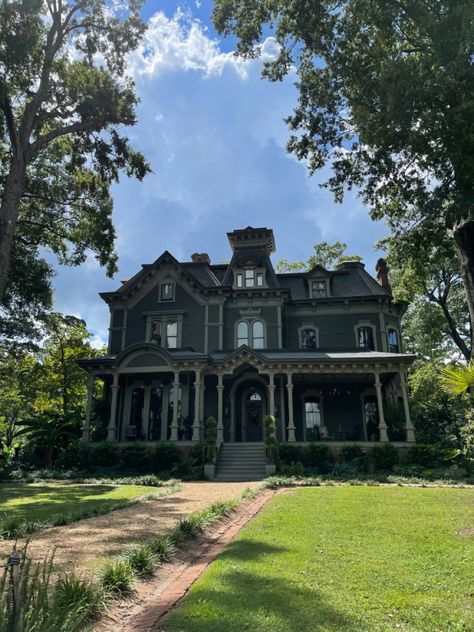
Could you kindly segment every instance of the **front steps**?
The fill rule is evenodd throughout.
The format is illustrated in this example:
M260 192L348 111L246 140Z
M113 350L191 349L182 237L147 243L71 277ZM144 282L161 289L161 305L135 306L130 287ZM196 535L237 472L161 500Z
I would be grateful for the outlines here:
M255 443L243 443L224 443L221 447L216 467L215 480L222 481L255 481L265 479L265 466L266 462L265 449L265 445L263 442Z

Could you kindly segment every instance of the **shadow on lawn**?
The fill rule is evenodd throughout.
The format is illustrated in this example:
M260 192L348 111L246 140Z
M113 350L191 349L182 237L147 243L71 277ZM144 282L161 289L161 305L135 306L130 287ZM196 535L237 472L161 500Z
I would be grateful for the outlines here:
M339 612L324 600L317 586L306 586L301 582L274 577L267 577L248 571L239 571L220 574L217 582L208 587L199 581L180 607L161 628L166 632L186 631L191 632L240 632L247 629L256 632L332 632L351 631L359 629L357 621Z

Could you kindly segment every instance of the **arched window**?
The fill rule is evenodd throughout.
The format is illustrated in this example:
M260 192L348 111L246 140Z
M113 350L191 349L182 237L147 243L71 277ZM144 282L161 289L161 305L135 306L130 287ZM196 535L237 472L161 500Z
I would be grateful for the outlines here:
M374 333L372 326L358 326L357 329L357 346L363 348L367 348L373 351L375 350Z
M262 321L254 321L252 325L252 347L255 349L263 349L265 345L264 344L264 327Z
M242 321L237 324L237 347L244 345L248 345L249 341L249 327L248 322Z
M399 341L398 334L397 330L396 330L392 328L388 329L388 339L389 351L392 353L399 353L400 351Z
M305 424L306 440L310 441L319 439L319 428L321 425L321 420L320 401L318 397L307 397L304 401L304 410Z
M302 349L317 349L317 333L316 328L312 327L305 327L300 330L300 345Z

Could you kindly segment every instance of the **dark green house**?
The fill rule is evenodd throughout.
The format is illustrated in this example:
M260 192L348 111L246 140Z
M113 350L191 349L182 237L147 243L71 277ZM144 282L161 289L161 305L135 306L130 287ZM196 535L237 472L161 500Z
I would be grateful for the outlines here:
M318 266L309 272L276 274L269 258L276 248L272 229L247 227L227 234L233 256L229 264L212 264L207 254L192 254L191 261L179 262L166 251L153 264L147 264L116 291L100 294L110 308L109 355L80 362L90 375L84 439L102 435L117 441L157 441L197 442L202 436L205 417L216 417L219 442L230 443L263 443L265 414L275 415L278 441L300 442L324 440L339 442L414 441L406 385L406 370L415 358L403 352L399 325L404 306L392 302L387 267L382 258L377 265L377 280L368 274L360 262L346 261L330 271ZM104 380L107 417L104 429L91 428L91 411L94 377Z

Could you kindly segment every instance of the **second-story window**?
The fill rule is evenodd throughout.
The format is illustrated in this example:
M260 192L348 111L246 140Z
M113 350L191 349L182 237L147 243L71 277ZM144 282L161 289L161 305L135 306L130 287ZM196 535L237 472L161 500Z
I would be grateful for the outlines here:
M163 283L160 287L160 302L169 302L175 300L175 283Z
M368 326L359 326L357 329L357 339L358 347L367 348L371 350L375 350L374 333L372 327Z
M177 348L178 336L178 324L176 320L168 320L166 324L166 347L171 349L173 348Z
M244 345L249 345L249 326L247 322L241 321L237 327L237 347Z
M398 333L395 329L391 328L389 329L388 330L388 339L389 351L392 353L399 353L400 351Z
M300 338L300 344L301 348L306 349L317 349L317 335L316 328L311 327L301 329Z
M151 336L150 334L151 341L161 346L162 342L162 324L161 320L153 320L151 326Z
M265 345L264 334L264 327L262 321L254 321L252 325L252 348L257 349L263 349Z

